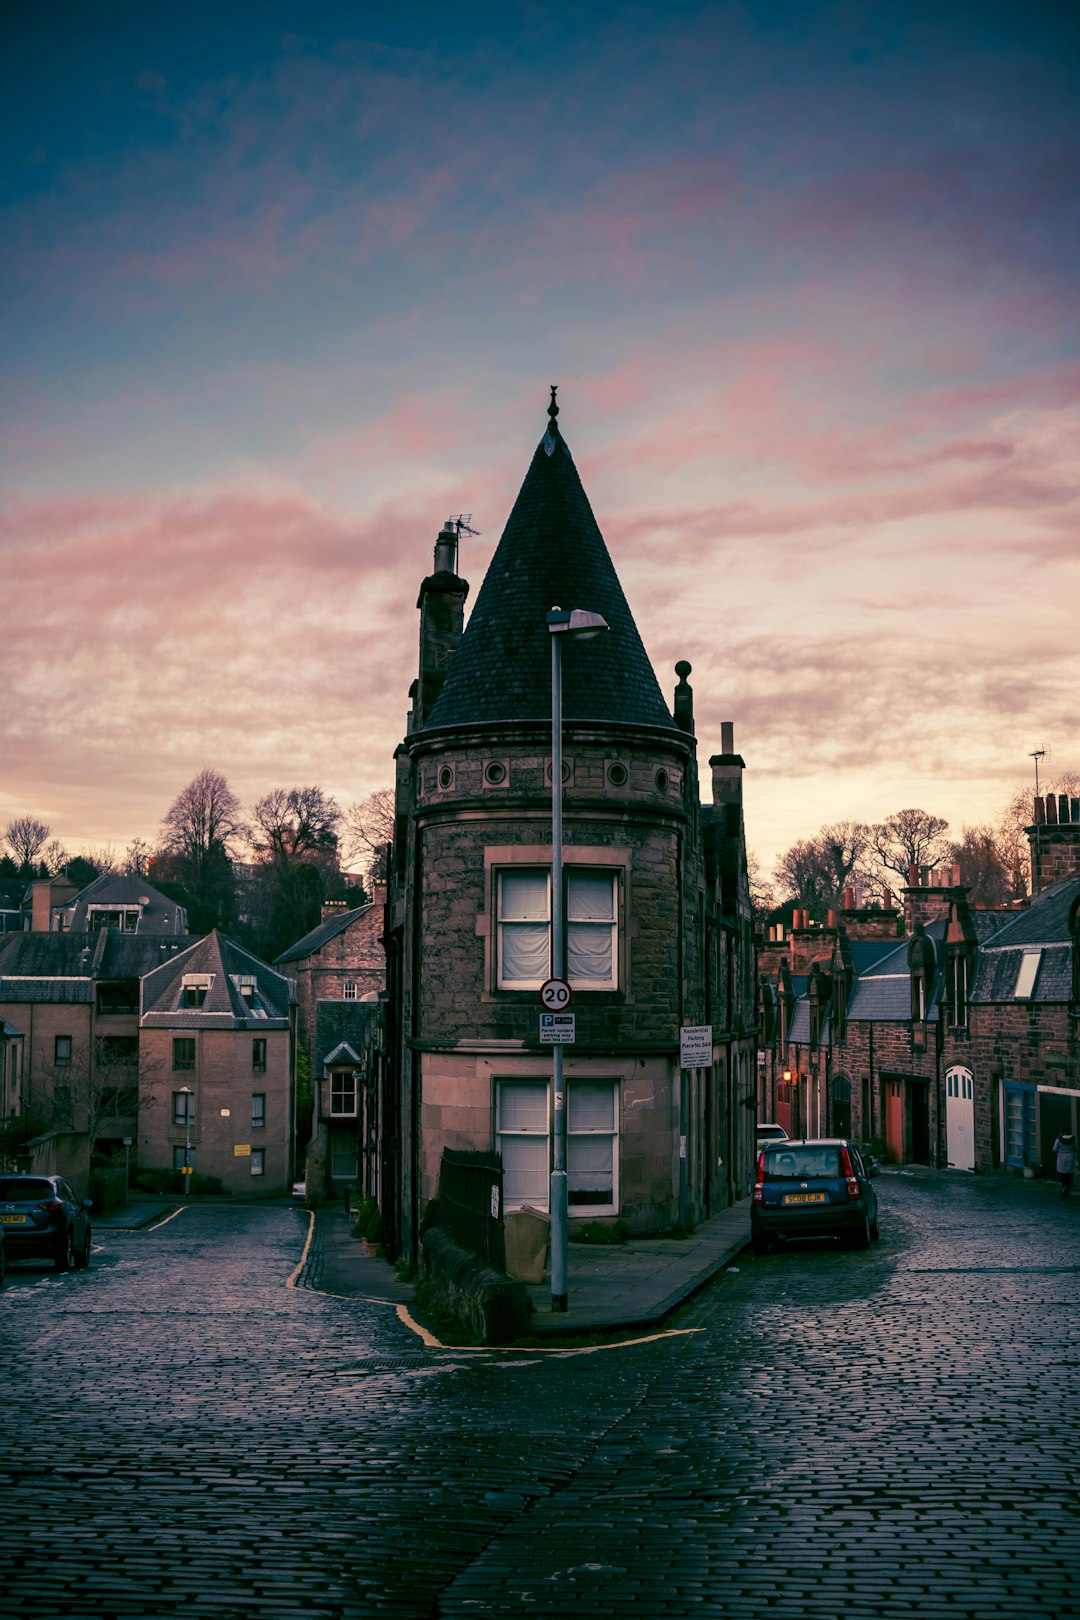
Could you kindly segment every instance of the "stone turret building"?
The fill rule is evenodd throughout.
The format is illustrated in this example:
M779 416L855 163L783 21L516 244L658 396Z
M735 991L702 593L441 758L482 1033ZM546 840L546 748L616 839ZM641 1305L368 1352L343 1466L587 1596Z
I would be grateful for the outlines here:
M701 816L689 664L679 664L674 714L663 696L558 422L553 390L548 422L465 627L466 582L458 574L458 530L452 522L437 536L434 570L420 587L420 658L406 737L398 751L396 826L387 917L388 1073L397 1077L383 1111L384 1141L396 1144L383 1175L384 1231L393 1247L414 1253L425 1205L436 1192L442 1149L495 1149L503 1155L505 1206L547 1207L552 1056L539 1039L540 987L550 976L567 977L572 987L577 1041L565 1050L570 1220L618 1220L634 1231L654 1231L703 1216L747 1189L753 1134L754 981L741 806L741 762L727 727L723 753L713 761L715 805ZM601 614L609 628L594 639L566 644L562 665L565 962L552 960L552 652L546 615L556 606ZM713 1024L713 1062L706 1070L680 1071L680 1026Z

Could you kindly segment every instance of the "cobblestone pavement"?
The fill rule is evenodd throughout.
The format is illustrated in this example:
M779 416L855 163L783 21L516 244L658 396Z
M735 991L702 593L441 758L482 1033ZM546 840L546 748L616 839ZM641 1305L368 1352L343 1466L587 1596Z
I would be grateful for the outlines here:
M301 1254L307 1217L285 1206L193 1207L153 1230L106 1233L89 1272L58 1275L29 1263L15 1268L0 1298L5 1397L0 1412L0 1611L7 1620L173 1620L471 1616L776 1616L783 1620L835 1616L1072 1620L1080 1581L1078 1490L1080 1199L1064 1204L1049 1186L893 1173L879 1179L883 1240L865 1255L819 1246L755 1259L748 1254L685 1308L674 1325L699 1331L626 1348L497 1352L426 1349L389 1307L325 1297L310 1287L284 1287Z

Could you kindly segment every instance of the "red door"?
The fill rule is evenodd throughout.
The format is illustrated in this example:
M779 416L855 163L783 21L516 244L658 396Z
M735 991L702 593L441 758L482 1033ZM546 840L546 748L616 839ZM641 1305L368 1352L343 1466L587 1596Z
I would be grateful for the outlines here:
M885 1082L885 1130L888 1161L895 1164L903 1161L903 1082L891 1080Z

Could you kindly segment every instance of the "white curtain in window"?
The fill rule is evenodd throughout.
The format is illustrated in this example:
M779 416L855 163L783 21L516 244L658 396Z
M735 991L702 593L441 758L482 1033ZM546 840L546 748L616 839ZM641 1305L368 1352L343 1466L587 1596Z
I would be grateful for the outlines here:
M545 870L530 869L503 873L500 879L500 980L505 983L541 982L549 976L549 876Z
M570 1136L568 1140L568 1197L571 1206L609 1204L613 1201L613 1140L610 1136L584 1137Z
M530 1131L546 1134L548 1130L547 1101L549 1084L545 1081L528 1081L524 1082L501 1082L499 1089L499 1130Z
M569 922L567 930L567 964L570 983L591 982L610 983L612 979L612 931L610 925L583 924L579 922Z
M610 873L571 870L567 876L567 969L571 982L613 984L614 894L614 875Z
M574 1080L568 1088L568 1131L573 1132L597 1130L610 1132L614 1127L614 1108L615 1088L610 1081L595 1083Z
M502 1135L499 1143L504 1172L504 1202L507 1208L526 1203L539 1208L547 1208L549 1179L548 1139L546 1134L538 1136L524 1136Z
M609 873L570 870L568 877L568 916L571 921L581 920L606 921L610 923L613 919L613 876Z

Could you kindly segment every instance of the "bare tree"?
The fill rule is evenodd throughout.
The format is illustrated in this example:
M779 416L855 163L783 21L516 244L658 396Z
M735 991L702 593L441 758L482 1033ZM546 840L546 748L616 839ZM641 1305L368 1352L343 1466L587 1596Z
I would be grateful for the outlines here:
M775 869L777 881L785 898L794 901L797 908L807 910L816 920L823 921L828 908L830 884L830 876L817 839L805 839L798 841L778 858Z
M754 916L759 921L764 920L777 904L773 885L763 875L761 862L756 853L748 850L746 856L748 879L751 904Z
M130 876L143 877L147 875L148 867L152 852L149 844L137 836L129 845L124 855L121 865L121 869L124 874Z
M49 839L51 828L28 814L14 819L7 824L4 834L5 840L20 869L32 867Z
M276 864L287 864L307 856L336 855L338 843L337 829L341 821L341 812L335 800L317 786L272 789L253 808L252 844L257 853Z
M71 858L68 851L59 839L53 838L42 849L40 859L47 869L50 876L56 876L64 870Z
M92 865L96 867L99 875L108 874L116 874L122 869L113 845L108 844L101 846L86 846L80 852L80 856Z
M205 767L177 796L163 820L162 827L162 845L168 852L184 858L196 871L216 846L231 858L237 843L246 833L241 803L221 773Z
M794 900L797 907L808 910L817 920L824 921L828 911L841 905L844 888L860 870L860 864L870 842L870 828L854 820L826 825L812 838L799 841L780 857L775 871L787 898Z
M897 812L870 830L869 848L878 865L882 882L886 872L896 873L907 884L911 867L935 868L948 856L948 845L943 836L948 828L948 821L919 809L910 808Z
M960 868L960 883L968 889L970 902L983 907L1005 907L1014 896L1011 854L993 827L964 827L960 840L949 844L948 859Z
M349 858L360 862L370 878L385 878L386 847L393 843L395 818L395 797L392 788L380 788L347 810L344 817L345 827L343 843Z
M198 930L225 925L231 918L234 901L232 859L237 843L247 835L240 802L221 773L206 767L177 796L162 822L162 850L174 857L176 874L190 896L193 927Z

